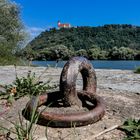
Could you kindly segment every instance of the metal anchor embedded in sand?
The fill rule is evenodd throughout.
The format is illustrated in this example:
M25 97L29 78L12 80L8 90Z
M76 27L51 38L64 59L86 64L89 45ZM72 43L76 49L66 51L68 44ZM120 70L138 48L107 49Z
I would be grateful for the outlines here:
M96 93L97 82L96 81L96 75L94 70L91 64L86 58L82 57L74 57L68 61L63 68L60 79L60 91L53 92L49 93L44 93L38 96L39 97L34 97L27 103L26 108L26 114L30 115L36 107L36 112L39 113L39 117L38 122L39 124L48 126L59 127L64 127L81 126L90 124L94 123L98 121L104 116L105 110L105 106L103 101L101 97L99 97ZM83 90L81 91L76 91L76 82L79 72L81 73L83 80ZM50 104L52 104L46 108L44 111L40 111L39 107L40 107L45 104L46 106Z

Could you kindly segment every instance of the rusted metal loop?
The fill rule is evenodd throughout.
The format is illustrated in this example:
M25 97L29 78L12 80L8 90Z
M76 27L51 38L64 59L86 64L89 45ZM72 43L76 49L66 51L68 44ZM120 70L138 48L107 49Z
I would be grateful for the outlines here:
M96 92L96 88L97 84L96 79L96 75L92 65L86 58L82 57L74 57L68 61L63 68L60 79L60 90L63 95L64 95L64 99L65 105L69 106L74 105L81 106L81 103L77 96L76 85L77 75L78 77L79 71L82 75L83 81L83 90L88 92L86 93L89 94L95 94Z
M31 113L35 108L37 113L39 113L39 123L43 125L48 125L49 122L50 126L61 127L81 126L93 123L101 119L103 116L105 112L105 106L103 101L102 98L96 95L96 75L91 63L85 58L81 57L74 57L68 61L65 65L62 71L60 79L60 91L53 92L51 93L47 93L43 94L38 97L33 97L28 103L26 107L27 113L30 116ZM61 112L59 113L44 111L40 112L38 108L42 105L48 103L46 104L53 102L58 102L58 100L61 100L64 106L79 107L80 108L85 107L89 110L85 112L76 112L65 114ZM82 75L83 81L83 90L81 91L76 91L76 82L79 71ZM87 101L91 103L93 105L89 105L88 106Z
M59 91L48 94L43 94L38 97L33 97L28 103L26 107L27 112L28 111L26 115L28 114L29 116L27 118L32 115L30 113L34 111L35 108L38 114L39 114L38 123L45 126L60 127L66 127L81 126L94 123L101 119L103 116L105 112L105 107L102 98L96 95L90 94L90 95L83 91L84 92L77 92L79 97L82 99L83 99L83 104L86 98L87 101L89 101L94 104L88 112L80 112L65 114L60 114L53 112L42 111L37 108L41 106L44 104L49 100L53 100L48 98L50 98L56 97L55 98L55 101L57 98L57 100L61 99L60 93ZM52 97L49 97L50 96Z

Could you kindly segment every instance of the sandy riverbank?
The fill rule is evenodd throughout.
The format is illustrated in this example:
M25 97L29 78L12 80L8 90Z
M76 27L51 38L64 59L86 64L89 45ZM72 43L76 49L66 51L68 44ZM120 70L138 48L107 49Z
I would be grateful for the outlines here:
M108 88L114 90L125 90L129 92L140 93L140 74L134 74L133 71L127 70L115 70L99 69L94 70L96 71L98 87ZM14 66L0 66L0 84L5 85L3 84L8 84L13 83L11 82L15 80L15 77L16 71L17 73L17 74L19 77L26 76L29 70L33 72L35 72L37 77L41 75L41 79L39 80L46 81L50 78L52 79L52 82L59 83L59 80L62 69L60 68L50 68L46 69L45 67L23 67L21 66L17 67L15 73L15 69ZM82 86L80 85L82 79L79 77L77 81L78 86ZM78 82L79 80L80 82Z
M106 128L108 128L116 124L118 124L122 123L125 119L130 118L140 118L140 75L138 74L134 74L133 71L125 70L114 70L96 69L97 81L97 94L98 94L103 97L106 103L106 114L102 120L94 124L88 126L76 128L74 129L72 128L68 129L52 128L48 128L48 134L49 140L57 140L61 139L68 140L85 140L86 138L90 138L93 135L98 133ZM47 69L44 67L17 67L16 71L18 76L26 76L28 71L31 70L31 71L36 73L36 76L42 75L41 76L40 80L45 81L46 81L51 78L52 80L51 79L52 84L58 84L59 82L60 74L62 69L60 68L55 68L57 69L51 68ZM10 127L11 126L13 126L7 122L5 123L4 119L5 117L9 119L14 121L18 119L17 115L19 109L20 112L24 107L28 100L27 96L16 101L9 111L0 117L0 123ZM12 66L0 66L0 85L9 84L15 79L15 68ZM118 130L114 130L114 131L108 133L104 135L97 138L98 140L102 140L104 137L104 140L121 140L124 134ZM45 137L45 127L41 126L39 126L35 134L37 137L41 138ZM77 82L77 87L78 89L82 89L82 79L79 75Z

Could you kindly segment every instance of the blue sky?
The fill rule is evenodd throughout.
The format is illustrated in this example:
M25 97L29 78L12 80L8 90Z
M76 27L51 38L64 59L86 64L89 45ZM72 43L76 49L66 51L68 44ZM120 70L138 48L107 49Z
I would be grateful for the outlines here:
M32 37L36 36L37 35L42 31L51 27L56 27L57 25L57 21L59 20L64 23L69 23L73 26L98 26L106 24L127 24L140 25L140 0L13 0L20 5L21 9L21 17L23 21L30 33Z

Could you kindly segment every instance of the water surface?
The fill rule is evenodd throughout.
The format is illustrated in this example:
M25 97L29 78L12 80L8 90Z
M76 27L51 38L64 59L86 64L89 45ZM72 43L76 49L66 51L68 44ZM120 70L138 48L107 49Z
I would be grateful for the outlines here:
M123 60L118 61L102 60L93 60L89 61L91 62L95 69L115 69L130 70L134 70L135 68L140 66L140 61L131 61L133 60L127 61L123 61L125 60L121 61ZM32 61L33 66L34 65L47 67L48 66L56 67L60 67L62 68L67 61L59 61L57 64L57 61Z

